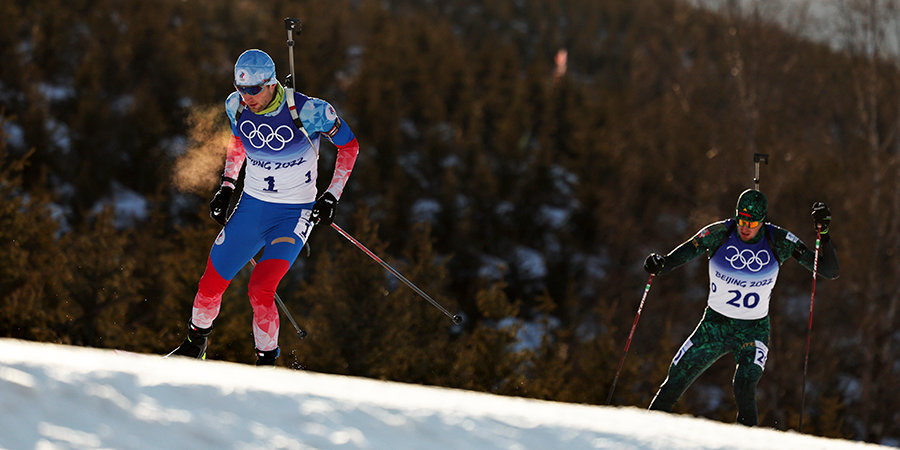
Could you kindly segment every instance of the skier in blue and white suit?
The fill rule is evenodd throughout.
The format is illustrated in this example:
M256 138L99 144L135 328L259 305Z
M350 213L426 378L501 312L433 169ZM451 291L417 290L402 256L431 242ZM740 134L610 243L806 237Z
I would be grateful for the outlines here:
M276 287L302 249L314 225L330 225L339 199L355 163L359 146L353 133L328 102L298 93L293 94L302 129L293 120L285 88L277 81L274 62L264 51L252 49L242 53L235 64L234 83L236 90L226 99L226 112L231 124L232 136L228 147L222 185L210 203L210 216L224 225L213 246L194 301L188 336L174 354L201 358L205 357L207 338L220 308L222 295L233 277L261 248L265 249L250 278L249 295L254 314L253 331L259 365L273 365L278 355L279 314L273 298ZM319 146L322 139L329 140L339 149L330 186L316 200ZM230 218L225 216L240 169L247 164L242 197Z

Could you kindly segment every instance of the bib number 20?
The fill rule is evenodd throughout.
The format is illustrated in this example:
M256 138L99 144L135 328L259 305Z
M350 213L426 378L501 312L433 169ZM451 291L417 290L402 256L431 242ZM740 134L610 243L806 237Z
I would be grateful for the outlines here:
M759 294L755 292L750 292L745 295L737 290L731 290L727 292L733 294L733 298L726 302L728 304L738 308L744 307L747 308L754 308L759 304L760 298Z

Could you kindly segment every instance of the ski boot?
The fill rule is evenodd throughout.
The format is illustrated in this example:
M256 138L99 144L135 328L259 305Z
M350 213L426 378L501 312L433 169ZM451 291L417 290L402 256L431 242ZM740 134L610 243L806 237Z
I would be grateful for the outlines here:
M206 351L208 344L208 337L213 327L211 326L205 329L197 327L189 321L189 329L187 338L182 343L182 344L168 355L184 356L192 358L202 359L206 359Z
M268 351L262 351L258 349L255 350L257 357L256 366L276 366L276 360L280 354L280 348L276 348Z

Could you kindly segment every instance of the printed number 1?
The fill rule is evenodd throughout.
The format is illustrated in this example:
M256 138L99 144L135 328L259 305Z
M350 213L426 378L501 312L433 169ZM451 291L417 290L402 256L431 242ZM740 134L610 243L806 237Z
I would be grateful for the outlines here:
M308 233L310 230L311 224L308 220L308 213L300 217L296 226L295 225L294 233L302 238L305 243L306 238L307 240Z
M759 294L754 292L750 292L743 296L743 307L750 308L752 309L758 305L760 300ZM735 307L739 308L742 306L739 302L742 296L741 292L737 290L730 290L729 293L734 294L734 297L726 303Z
M267 182L267 187L263 190L273 192L277 192L277 191L274 187L275 180L273 176L270 176L263 179Z
M305 226L304 230L300 233L299 234L302 238L306 239L308 235L308 232L310 228L311 224L307 221L305 224Z

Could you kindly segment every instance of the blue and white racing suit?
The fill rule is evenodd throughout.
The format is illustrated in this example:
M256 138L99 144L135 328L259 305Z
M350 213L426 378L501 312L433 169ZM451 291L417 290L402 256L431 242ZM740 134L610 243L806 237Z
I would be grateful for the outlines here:
M338 149L334 173L327 191L339 200L355 162L359 147L354 134L328 102L294 92L295 105L308 137L293 122L282 86L277 85L275 96L269 106L256 114L241 105L242 101L239 92L232 93L226 101L226 112L231 122L232 136L227 152L224 178L237 179L241 166L246 164L243 192L237 207L215 240L193 304L192 323L199 328L209 328L219 312L223 293L234 276L261 249L265 249L249 280L249 295L253 313L253 331L256 348L261 351L273 350L278 347L279 317L274 295L277 285L298 256L313 227L309 219L317 192L319 144L323 138L331 141Z

